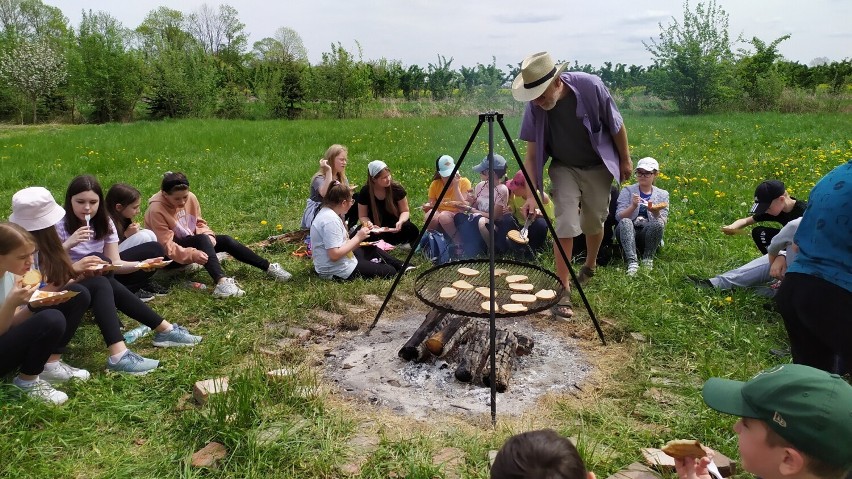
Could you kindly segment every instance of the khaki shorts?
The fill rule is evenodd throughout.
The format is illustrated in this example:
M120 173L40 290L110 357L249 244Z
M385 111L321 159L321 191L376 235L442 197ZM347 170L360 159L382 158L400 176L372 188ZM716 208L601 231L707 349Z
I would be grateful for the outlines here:
M603 230L603 225L608 215L610 199L610 191L613 177L605 165L582 169L570 167L551 161L548 171L551 180L552 194L556 224L555 228L558 238L573 238L582 233L589 235L600 234Z

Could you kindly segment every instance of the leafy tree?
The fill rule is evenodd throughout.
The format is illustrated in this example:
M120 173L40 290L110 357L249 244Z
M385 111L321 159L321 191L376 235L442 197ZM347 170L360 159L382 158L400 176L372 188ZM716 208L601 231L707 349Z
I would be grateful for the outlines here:
M745 96L745 100L751 109L766 110L774 108L780 98L784 85L783 78L777 68L777 61L781 56L777 49L778 44L785 40L790 38L790 35L785 35L768 44L755 37L750 42L755 48L754 52L740 50L740 57L736 67L741 88Z
M728 14L713 0L706 4L698 3L694 12L690 10L688 0L684 5L684 17L682 23L673 18L671 24L665 27L660 23L661 31L659 41L642 42L654 58L655 72L651 86L652 90L664 98L673 99L682 112L693 114L706 111L730 95L729 87L732 62L731 44L728 34Z
M425 87L426 73L419 65L410 65L400 76L400 87L406 100L418 100L421 90Z
M390 61L382 57L381 59L368 62L367 66L372 92L374 98L385 98L390 96L394 96L399 86L402 69L399 61Z
M45 41L30 42L26 41L16 46L12 52L0 59L0 77L5 79L27 97L33 105L33 123L37 122L37 112L38 100L47 96L54 92L67 75L65 59Z
M244 30L246 25L239 21L237 9L226 4L220 5L218 11L205 3L195 12L189 15L186 20L187 30L198 42L207 54L218 55L224 51L240 54L245 50L247 45L247 36Z
M476 68L477 72L478 87L480 90L482 97L485 101L492 101L497 98L499 91L503 84L510 80L503 71L496 66L496 57L492 57L492 61L490 65L485 65L478 63Z
M438 54L438 60L437 64L428 63L428 86L431 92L433 100L442 100L448 97L457 83L457 76L455 72L450 69L453 58L451 57L448 62L444 56Z
M360 45L357 58L339 43L331 45L331 52L323 52L321 64L311 69L310 96L318 100L329 100L334 102L337 118L343 118L359 115L361 103L369 93L369 80L367 69L361 60Z
M162 6L150 12L136 30L140 36L143 50L148 57L155 57L160 51L172 49L181 50L194 43L192 36L184 28L185 19L182 12Z
M308 63L308 58L307 51L299 34L291 28L287 27L280 27L275 33L274 38L278 41L281 46L282 55L282 59L289 59L296 62L300 62L306 64Z

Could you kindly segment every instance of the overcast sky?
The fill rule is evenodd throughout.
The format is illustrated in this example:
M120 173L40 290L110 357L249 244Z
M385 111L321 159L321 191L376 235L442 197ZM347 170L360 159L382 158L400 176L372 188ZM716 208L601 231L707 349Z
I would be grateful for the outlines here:
M356 40L362 47L364 60L381 59L400 60L403 65L437 63L438 55L453 59L451 68L491 63L493 55L499 68L518 63L530 53L547 49L557 59L600 67L604 61L648 66L652 59L642 43L659 37L659 23L668 24L673 17L682 20L683 0L600 0L596 1L522 0L310 0L231 0L226 2L195 0L43 0L46 4L57 6L77 27L83 9L108 12L129 28L136 28L151 10L164 6L189 14L205 3L215 7L224 2L236 9L249 37L249 50L255 41L272 36L280 26L293 28L303 39L311 63L318 63L331 44L339 42L350 52L356 51ZM786 34L792 35L778 47L784 58L806 64L818 57L840 60L852 57L852 0L721 0L717 3L729 14L731 39L741 35L748 39L756 36L767 43Z

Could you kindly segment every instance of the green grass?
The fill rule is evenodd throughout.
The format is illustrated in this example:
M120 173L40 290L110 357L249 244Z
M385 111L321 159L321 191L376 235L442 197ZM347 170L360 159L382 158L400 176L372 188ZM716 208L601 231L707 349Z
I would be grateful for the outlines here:
M811 186L830 169L852 157L847 115L730 114L698 117L626 117L634 162L645 155L659 159L664 174L657 183L673 195L665 245L652 273L628 281L620 263L601 269L586 291L598 317L607 319L608 348L596 346L593 355L626 350L627 361L610 361L602 381L584 386L583 400L556 398L538 418L502 419L494 432L485 420L469 424L457 421L401 428L399 420L327 393L302 398L295 389L318 384L312 358L301 348L272 359L258 351L285 335L269 325L305 325L315 321L308 314L314 307L339 312L365 294L385 295L391 281L358 281L344 286L321 281L311 274L310 263L290 256L294 246L276 244L261 252L295 274L292 282L276 285L248 266L225 263L249 293L245 298L217 301L197 292L177 290L151 304L168 319L187 325L206 339L194 350L153 350L147 337L133 348L162 360L159 371L138 379L103 374L105 350L96 327L87 319L72 343L68 362L94 371L89 383L64 386L72 400L60 409L20 400L7 380L0 389L0 477L341 477L338 467L347 461L347 443L366 423L379 437L378 447L363 460L360 477L441 477L440 468L432 464L431 453L448 446L465 451L464 477L487 478L486 450L498 447L507 436L528 427L549 426L578 439L580 449L592 469L602 478L640 458L639 449L677 437L694 437L736 458L736 440L730 429L733 419L712 412L701 403L699 387L710 375L743 379L778 361L767 351L786 342L779 316L762 309L763 300L741 291L726 295L706 294L682 283L684 274L710 275L738 265L757 255L747 236L725 237L717 228L747 214L755 184L769 176L783 179L794 196L805 198ZM117 180L134 184L147 197L158 189L160 174L171 169L185 171L212 227L250 244L298 226L310 179L325 148L332 143L346 144L350 151L349 178L362 185L368 161L381 158L391 166L395 178L407 187L412 205L423 203L436 156L446 152L457 158L477 123L476 117L283 122L195 120L89 126L0 127L0 216L9 216L11 195L23 186L40 185L49 188L61 203L69 179L80 173L96 174L105 188ZM196 380L230 375L233 390L204 407L177 408ZM202 471L188 467L188 456L212 439L223 443L230 453L218 470ZM284 365L299 366L303 372L285 382L267 382L263 371ZM486 124L463 165L467 174L487 150ZM516 135L519 118L506 118L509 133ZM500 131L497 152L510 156ZM272 441L261 440L263 430L278 431ZM632 341L630 331L644 334L646 343ZM411 291L411 279L406 277L398 290ZM661 390L664 403L647 391ZM552 256L544 255L541 263L552 266ZM418 209L414 221L424 220Z

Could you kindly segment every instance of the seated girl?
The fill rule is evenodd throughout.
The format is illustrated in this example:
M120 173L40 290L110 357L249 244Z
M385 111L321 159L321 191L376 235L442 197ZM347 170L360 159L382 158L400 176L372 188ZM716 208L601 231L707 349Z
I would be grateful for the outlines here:
M472 169L480 174L481 180L474 188L464 211L466 215L456 215L454 219L457 230L461 233L465 257L473 257L487 250L489 234L489 218L490 190L493 184L494 194L494 221L497 232L494 239L495 251L498 255L504 253L508 249L506 234L514 226L511 214L508 208L508 202L509 192L507 186L499 180L506 175L506 161L501 155L493 154L493 173L489 178L489 166L492 162L488 156Z
M454 220L457 214L468 207L466 199L471 187L471 182L457 173L450 179L450 175L455 168L455 161L448 155L442 155L436 161L436 171L428 190L428 202L422 206L423 211L428 214L435 207L438 197L446 184L451 183L436 212L431 221L427 226L427 230L438 230L448 235L455 246L457 256L462 253L462 240L457 231Z
M396 245L404 244L411 246L417 239L419 235L419 229L409 219L410 215L407 194L402 185L392 179L390 170L383 161L377 160L368 163L368 178L367 183L361 190L358 196L358 213L361 224L371 230L375 228L387 228L387 232L371 233L369 240L383 240L388 243Z
M638 272L639 266L637 250L637 243L643 248L642 265L650 271L653 267L653 258L662 241L669 210L668 205L670 193L653 185L659 171L658 161L647 156L638 161L635 171L638 183L625 186L619 194L616 212L617 225L616 232L627 263L627 276L633 276Z
M366 240L369 235L369 228L362 226L351 239L341 216L355 203L349 187L335 181L329 188L323 200L323 205L313 221L310 231L313 249L313 261L316 272L324 279L348 280L358 278L389 278L396 275L404 263L375 246L360 247L360 243Z
M87 380L90 376L89 371L72 367L61 361L61 355L79 325L90 299L88 291L78 285L67 287L79 294L71 298L41 300L36 303L29 302L39 285L25 285L21 278L35 266L36 242L28 232L16 223L0 223L0 376L18 369L19 373L12 383L31 397L58 405L63 403L69 398L65 393L54 389L52 385L72 379ZM14 220L25 222L30 220L12 216Z
M105 197L105 209L116 231L118 239L118 250L120 258L124 261L139 262L165 257L165 249L157 242L156 235L150 230L142 228L133 219L139 214L141 201L141 193L133 186L123 183L116 183L110 187ZM157 295L165 295L169 290L149 280L156 270L143 270L137 272L121 275L117 278L145 302Z
M149 199L149 207L144 216L145 225L153 231L169 258L179 264L198 264L204 266L216 285L212 295L218 298L243 296L245 292L237 284L233 278L225 276L216 253L226 252L239 261L262 270L277 281L288 281L292 276L277 263L271 263L232 237L214 233L202 217L200 205L195 195L189 191L189 179L181 172L167 172L163 177L160 191Z
M536 214L528 226L527 244L523 245L509 241L509 249L519 255L528 258L533 254L544 250L548 232L547 224L539 209L536 209ZM506 186L510 193L508 204L513 214L515 225L518 229L522 228L527 219L524 212L523 206L531 194L522 171L518 171L511 180L507 181ZM544 206L546 214L551 221L555 221L553 205L548 195L540 192L539 196Z
M322 205L323 200L332 182L336 181L350 187L354 193L354 185L350 185L345 173L348 160L348 149L340 144L333 144L326 151L319 163L319 169L312 178L309 197L307 200L301 223L301 229L310 229L312 222ZM354 206L345 213L345 221L350 227L357 223L358 208Z
M39 264L45 283L56 289L68 289L77 284L87 290L91 299L89 305L110 354L105 366L108 370L136 375L145 374L158 366L159 361L145 358L127 349L121 331L117 310L155 331L153 342L154 347L191 346L201 341L201 337L191 335L187 329L176 324L172 324L162 318L110 274L103 274L109 263L102 259L103 252L95 246L96 240L85 240L92 253L72 263L58 233L64 226L62 219L66 211L56 203L49 191L41 187L31 187L17 192L13 198L11 218L33 234L39 254ZM89 230L75 234L79 236L94 236Z

